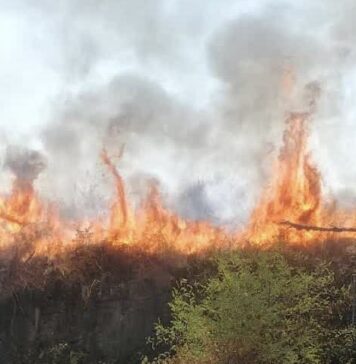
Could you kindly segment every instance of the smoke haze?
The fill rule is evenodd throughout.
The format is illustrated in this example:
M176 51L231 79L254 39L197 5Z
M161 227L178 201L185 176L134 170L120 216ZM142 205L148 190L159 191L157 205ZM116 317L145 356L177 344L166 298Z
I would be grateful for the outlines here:
M262 187L268 179L271 164L281 142L284 121L287 111L306 110L305 87L311 83L320 86L321 95L312 125L311 149L315 160L320 166L326 188L345 204L355 200L356 192L353 182L356 177L354 142L356 138L354 95L356 76L355 28L356 6L352 1L264 1L200 0L195 1L151 0L117 0L11 1L0 0L1 7L0 20L0 120L4 174L8 173L10 165L16 175L29 173L33 181L42 172L35 183L43 195L60 202L63 211L69 214L94 213L104 208L109 201L111 190L111 179L99 159L100 150L105 146L113 157L123 149L123 157L116 162L128 185L132 200L139 202L151 180L159 184L166 204L185 216L195 219L206 218L215 222L238 225L244 223ZM31 156L47 166L45 171L28 168L31 163L14 163L6 150L8 145L30 149L25 152L11 152L16 161ZM6 176L1 179L5 189Z

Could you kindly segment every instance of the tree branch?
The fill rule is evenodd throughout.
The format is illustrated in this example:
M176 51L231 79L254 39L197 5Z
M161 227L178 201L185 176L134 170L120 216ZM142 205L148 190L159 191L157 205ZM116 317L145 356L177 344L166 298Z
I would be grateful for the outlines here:
M307 230L323 232L333 232L337 233L346 232L356 232L356 228L354 227L337 227L339 226L324 227L306 224L302 224L290 222L290 221L285 220L280 222L279 223L279 224L288 226L292 228L294 228L298 230Z

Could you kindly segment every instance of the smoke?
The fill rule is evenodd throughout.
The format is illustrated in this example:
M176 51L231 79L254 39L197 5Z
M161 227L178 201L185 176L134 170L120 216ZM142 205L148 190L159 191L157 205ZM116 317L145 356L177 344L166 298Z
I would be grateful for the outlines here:
M7 147L4 162L4 169L9 170L15 179L12 181L11 186L12 191L26 191L30 194L34 189L34 182L46 167L46 161L43 155L37 151L31 150L25 147L13 146Z
M243 224L270 174L270 165L280 144L286 112L306 109L305 86L317 82L322 91L312 126L311 148L324 176L326 186L344 201L346 196L356 195L352 182L356 176L353 160L352 143L355 137L354 131L353 80L355 76L355 34L353 22L356 8L350 0L313 2L269 1L194 1L113 0L95 1L67 0L59 2L17 0L5 6L5 30L9 31L7 47L0 55L6 61L5 50L10 50L18 62L5 61L0 74L21 75L24 84L13 85L12 80L0 88L0 98L8 105L0 119L11 121L2 127L9 141L28 145L46 156L47 168L38 184L43 195L61 202L66 214L95 213L104 209L110 199L110 178L98 158L103 146L114 156L124 149L123 157L116 162L127 183L131 199L138 204L151 180L159 182L166 204L185 216L196 219L207 218L219 223ZM6 162L20 176L36 178L32 164ZM5 101L15 99L21 104L14 106Z
M44 158L39 152L25 148L12 146L7 148L5 160L5 168L7 168L15 175L18 180L24 181L32 183L46 167L46 163Z

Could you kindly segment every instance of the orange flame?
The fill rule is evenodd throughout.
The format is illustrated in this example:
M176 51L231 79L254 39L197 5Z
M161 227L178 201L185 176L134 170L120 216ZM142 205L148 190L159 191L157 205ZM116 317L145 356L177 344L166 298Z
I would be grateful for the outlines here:
M355 214L336 208L336 203L332 199L324 202L322 192L321 177L317 167L312 163L307 144L309 133L308 124L312 113L291 113L287 120L287 127L284 133L283 143L278 160L275 165L272 182L265 188L260 199L251 216L244 238L258 244L266 244L278 241L287 243L308 244L319 241L344 239L356 237L356 230L352 231L356 226L356 218Z
M89 224L88 232L85 241L86 245L102 242L116 246L128 245L150 252L170 250L185 254L200 252L212 248L223 248L237 245L245 240L258 244L268 244L278 241L289 243L306 244L328 239L351 238L356 236L356 231L333 231L332 226L356 226L356 215L335 208L336 204L323 201L320 173L312 161L308 149L309 123L315 104L313 100L309 103L311 111L304 113L291 113L287 119L287 125L283 138L283 145L273 170L273 179L265 188L259 201L252 214L245 231L232 233L216 227L205 221L187 221L166 208L162 202L157 186L151 186L150 192L141 207L135 211L131 207L126 194L124 180L105 150L101 154L102 160L114 178L116 189L116 195L113 201L108 219L98 219L91 222L83 221L74 222L77 230L73 228L73 223L60 219L54 208L42 202L39 198L30 182L15 180L11 195L0 197L0 248L15 245L21 240L30 240L34 249L31 254L54 256L64 250L77 244L83 244L83 239L77 239L78 234ZM323 230L322 227L332 227Z
M317 169L310 161L310 156L307 151L307 138L308 134L307 125L309 114L305 113L292 113L287 120L287 128L285 131L283 139L284 143L281 149L279 158L274 169L274 178L271 184L265 190L259 203L253 212L251 217L248 235L249 239L258 243L275 241L277 239L286 239L289 241L299 240L305 232L298 234L297 232L282 226L279 223L286 220L296 223L307 224L317 224L321 223L321 190L320 175Z
M214 227L206 222L190 222L186 221L164 207L161 200L159 192L156 186L151 186L151 190L142 206L136 212L132 210L126 196L124 180L105 150L101 154L102 161L108 168L114 178L116 189L116 195L112 204L108 220L99 219L90 222L86 221L69 222L61 220L53 207L48 206L39 199L31 183L15 180L11 194L0 199L0 248L18 244L19 239L31 241L34 250L31 254L42 254L51 257L78 244L83 244L83 240L77 238L78 233L84 236L83 232L87 231L85 243L101 243L132 246L150 252L156 252L167 249L181 253L188 254L204 250L218 245L221 247L227 244L226 235L221 228ZM77 226L77 230L72 227Z

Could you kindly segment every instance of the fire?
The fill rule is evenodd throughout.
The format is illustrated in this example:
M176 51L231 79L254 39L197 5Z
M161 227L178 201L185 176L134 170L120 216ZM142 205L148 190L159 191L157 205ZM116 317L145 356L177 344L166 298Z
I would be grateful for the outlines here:
M53 257L80 244L90 244L103 243L115 246L128 246L148 252L171 251L183 254L190 254L213 248L225 248L240 244L245 241L260 245L269 244L277 241L295 244L309 244L323 240L356 237L356 216L336 208L336 204L331 201L327 202L323 200L321 176L311 157L308 146L309 127L315 104L312 100L309 105L310 111L302 113L290 113L287 118L282 147L272 172L272 180L265 188L259 201L251 215L250 221L244 230L234 233L228 232L205 221L187 221L165 207L163 203L157 186L152 185L149 193L141 207L135 210L131 206L126 193L124 180L106 151L102 152L101 158L113 177L116 189L116 194L109 209L107 219L99 218L93 221L67 221L61 218L54 207L41 201L33 187L32 182L15 179L11 195L0 197L0 248L4 248L28 241L32 243L28 255L42 255Z
M335 208L337 203L330 198L324 201L322 191L321 176L309 153L308 147L309 126L313 112L304 113L291 113L286 122L287 126L283 138L283 145L273 170L273 177L271 182L264 190L260 199L251 216L249 224L244 235L245 239L258 244L268 244L276 241L306 245L318 241L335 240L355 237L356 216L350 212Z
M323 223L322 215L322 203L320 175L317 169L312 163L307 149L308 123L310 115L306 113L291 113L287 120L287 125L283 139L284 143L281 149L279 157L274 168L273 179L271 184L267 186L260 201L252 214L248 233L251 240L260 243L284 239L289 242L296 241L301 241L312 238L308 232L298 232L280 224L283 220L303 224L319 225Z
M164 207L159 191L155 185L151 186L150 191L145 201L136 213L131 209L126 198L125 187L122 178L110 160L105 151L102 156L104 162L110 169L115 180L117 195L112 205L109 225L107 231L107 239L115 244L122 244L135 245L145 249L145 251L156 252L162 249L166 249L175 250L181 253L192 253L210 248L217 243L223 246L226 244L225 234L222 229L214 227L206 222L198 222L186 221Z
M186 221L164 207L157 187L152 184L150 192L141 207L136 212L132 209L126 195L124 180L109 157L105 149L100 157L114 179L116 194L110 207L107 219L99 219L92 221L68 221L60 218L55 208L41 201L33 187L31 182L15 180L11 194L0 199L0 226L1 248L16 246L19 242L28 241L32 247L28 255L32 256L35 254L53 257L68 249L74 249L77 244L88 244L103 243L115 246L126 246L141 249L147 252L171 251L186 254L193 253L214 247L221 247L228 244L227 236L223 229L217 228L206 222ZM27 260L26 256L22 259Z

